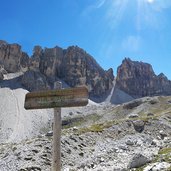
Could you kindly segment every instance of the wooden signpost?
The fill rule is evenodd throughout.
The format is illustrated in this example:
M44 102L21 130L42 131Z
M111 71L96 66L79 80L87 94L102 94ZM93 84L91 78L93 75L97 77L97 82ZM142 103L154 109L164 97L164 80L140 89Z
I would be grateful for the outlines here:
M24 109L37 109L54 108L54 114L53 135L53 149L52 156L53 154L52 167L52 171L61 171L61 149L60 145L61 131L61 107L69 107L84 106L88 104L88 92L87 88L83 87L71 88L65 89L61 89L62 86L60 82L56 82L54 87L58 90L52 90L36 92L33 92L26 94L24 107L26 108Z
M76 87L78 88L73 88L56 90L52 90L37 92L33 92L26 94L25 103L24 107L26 108L24 109L37 109L50 108L63 107L67 107L82 106L87 105L88 101L88 92L87 88L83 87Z

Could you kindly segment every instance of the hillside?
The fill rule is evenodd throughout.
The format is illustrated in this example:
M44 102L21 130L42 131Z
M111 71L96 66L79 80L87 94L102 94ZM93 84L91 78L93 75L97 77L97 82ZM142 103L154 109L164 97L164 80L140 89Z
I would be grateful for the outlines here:
M62 165L64 170L80 171L84 170L89 171L106 170L134 170L138 171L141 170L145 171L156 170L170 170L171 154L171 96L163 97L144 98L129 102L122 105L113 106L113 105L98 105L84 107L88 112L83 113L79 109L71 115L63 119L62 142L61 141L62 149ZM35 170L49 171L51 164L51 137L47 137L42 134L41 136L23 141L20 143L8 143L0 146L0 170L4 171L7 170L18 170L22 171Z

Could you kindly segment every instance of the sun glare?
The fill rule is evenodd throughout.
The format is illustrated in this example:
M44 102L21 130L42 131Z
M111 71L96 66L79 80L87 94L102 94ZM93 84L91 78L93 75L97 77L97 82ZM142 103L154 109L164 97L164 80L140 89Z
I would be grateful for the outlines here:
M164 21L162 11L163 11L167 8L171 7L171 0L98 0L99 4L98 2L96 9L100 9L100 8L104 7L106 13L105 18L109 25L112 29L116 28L121 22L122 19L126 19L132 15L133 16L132 18L137 29L138 30L140 30L148 28L152 28L156 29L161 28L161 23Z
M152 3L156 0L147 0L148 3Z

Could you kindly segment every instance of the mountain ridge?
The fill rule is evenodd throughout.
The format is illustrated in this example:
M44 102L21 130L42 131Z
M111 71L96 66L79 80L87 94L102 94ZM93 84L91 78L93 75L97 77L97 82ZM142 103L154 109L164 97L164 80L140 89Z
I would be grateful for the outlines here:
M81 171L86 170L94 171L101 170L116 170L120 171L127 170L141 170L145 171L156 170L163 170L168 171L171 167L170 161L171 137L171 96L163 96L145 97L139 98L144 91L150 92L149 83L157 90L159 85L166 85L170 91L169 80L163 74L155 75L151 65L125 58L119 67L117 77L113 77L113 70L104 71L85 51L74 46L68 51L58 47L43 49L39 46L35 47L33 56L24 60L21 46L15 44L11 46L2 42L3 46L0 45L0 77L0 110L1 108L0 117L0 170L4 171L9 170L19 171L28 170L40 170L49 171L52 161L51 136L53 133L52 127L53 123L53 110L24 110L24 98L29 89L32 91L43 89L52 89L54 81L62 81L65 87L75 86L84 84L89 88L90 98L97 97L102 99L103 103L96 103L89 100L88 106L71 108L62 108L61 116L62 120L61 149L62 168L64 171L75 170ZM10 69L14 70L13 73L8 74ZM109 93L106 91L110 92L106 99L105 94ZM108 89L110 85L113 90ZM112 80L112 86L109 84ZM135 93L136 97L132 97ZM10 68L10 65L15 65ZM67 85L67 80L70 85Z
M66 49L56 46L53 48L43 48L38 45L33 48L33 53L30 57L24 52L19 44L9 44L5 41L0 41L0 79L2 80L5 72L12 73L21 71L24 73L21 80L22 85L28 90L31 91L50 89L53 89L54 82L60 80L64 81L68 86L73 87L83 85L87 86L89 93L91 99L97 102L101 102L106 99L113 87L113 82L116 78L116 84L114 93L122 91L124 93L118 93L117 96L120 102L125 102L123 98L125 98L125 92L129 96L128 100L133 98L137 98L146 96L165 95L171 95L171 82L163 73L156 75L151 65L147 63L137 61L133 61L129 58L123 59L122 63L117 69L117 74L115 78L112 68L108 69L107 71L103 69L93 57L83 49L77 46L70 46Z

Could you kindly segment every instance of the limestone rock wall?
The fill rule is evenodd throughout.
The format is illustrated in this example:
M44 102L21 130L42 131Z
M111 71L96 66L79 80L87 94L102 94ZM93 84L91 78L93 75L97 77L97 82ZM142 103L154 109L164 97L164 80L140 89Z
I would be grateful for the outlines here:
M59 47L49 48L42 49L41 47L37 46L34 48L34 52L33 55L30 60L30 70L38 71L42 74L46 76L48 83L51 87L52 89L53 85L53 84L56 80L60 79L66 82L69 86L73 87L82 85L86 85L88 87L90 94L90 96L95 96L99 97L104 95L106 92L112 88L113 84L112 82L114 78L112 69L108 70L107 72L102 69L94 59L93 57L88 54L82 49L76 46L72 46L66 49L63 49ZM27 86L26 82L24 86Z
M94 99L99 98L103 99L112 88L114 77L112 68L106 71L102 69L92 56L82 49L77 46L71 46L66 49L63 49L59 47L49 48L43 48L40 46L34 46L33 54L30 58L25 52L23 52L20 45L16 44L9 44L4 41L0 41L0 65L3 70L1 68L0 75L1 81L4 77L4 71L9 73L13 73L23 71L24 73L22 80L22 83L25 88L32 91L37 90L53 88L54 82L58 80L62 80L68 85L72 87L83 85L87 86L89 92L90 98ZM125 58L120 66L119 66L117 71L116 86L117 89L122 91L134 98L142 97L146 96L163 95L171 95L171 83L163 73L159 74L158 76L155 74L151 65L146 63L134 61L128 58Z
M10 73L11 72L17 72L21 70L22 69L27 68L29 59L28 55L21 50L21 46L17 44L9 44L4 41L0 41L0 65L2 65L6 71Z
M113 77L111 76L112 77L108 76L112 73L112 70L110 74L103 70L99 65L94 59L93 57L88 54L82 49L76 46L72 46L65 50L64 53L60 67L60 72L58 76L64 80L68 85L72 86L87 85L88 89L89 89L90 95L99 97L100 96L104 94L109 90L111 89L113 85L112 80L113 82Z
M161 95L171 95L171 83L164 74L156 75L155 74L153 70L151 65L146 63L134 61L128 58L125 58L120 66L118 67L117 72L116 87L132 96L133 97L137 98L140 97L148 96Z

